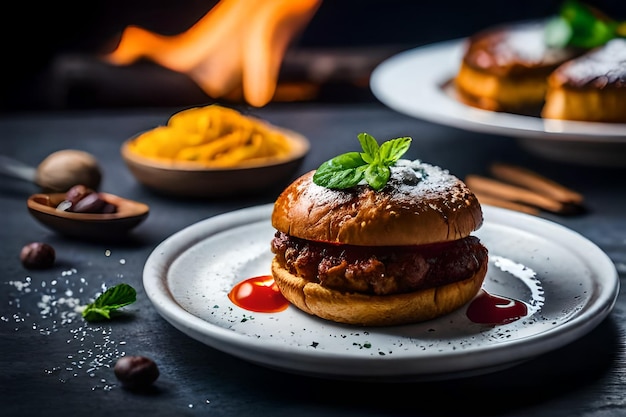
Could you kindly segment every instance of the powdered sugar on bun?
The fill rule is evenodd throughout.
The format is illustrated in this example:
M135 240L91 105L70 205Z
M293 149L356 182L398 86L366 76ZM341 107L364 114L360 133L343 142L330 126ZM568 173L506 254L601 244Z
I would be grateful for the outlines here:
M278 230L302 239L358 245L384 246L403 245L416 245L455 240L465 237L482 225L483 217L480 205L476 197L463 182L442 168L419 161L400 160L392 167L390 180L382 190L376 191L364 184L342 190L335 190L316 185L312 180L314 171L309 172L297 179L281 193L275 203L271 224Z

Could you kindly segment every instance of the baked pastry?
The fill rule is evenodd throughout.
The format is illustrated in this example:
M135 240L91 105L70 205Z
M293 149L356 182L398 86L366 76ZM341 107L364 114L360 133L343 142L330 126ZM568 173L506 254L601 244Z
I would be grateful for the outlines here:
M617 38L610 41L603 46L596 48L577 58L569 61L558 67L550 76L548 80L548 89L544 106L541 114L543 118L599 122L609 122L626 123L626 39Z
M274 279L282 293L293 305L305 312L331 321L366 326L383 326L413 323L440 317L459 308L471 300L479 292L487 271L488 252L477 237L471 235L483 222L482 209L476 197L462 181L440 168L417 161L399 160L391 169L391 175L385 186L378 191L363 183L344 189L331 189L313 183L314 171L304 174L285 189L275 201L271 223L277 231L271 243L274 256L271 267Z
M454 81L459 100L469 105L487 110L520 113L538 114L543 104L547 88L547 79L550 73L560 65L582 53L580 49L567 47L547 47L544 37L546 23L537 21L503 25L487 29L472 36L468 39L460 67Z

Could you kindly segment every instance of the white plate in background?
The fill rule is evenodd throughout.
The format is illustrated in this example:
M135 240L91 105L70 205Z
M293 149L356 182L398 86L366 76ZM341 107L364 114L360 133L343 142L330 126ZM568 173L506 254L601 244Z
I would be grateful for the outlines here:
M626 166L626 124L551 120L537 117L483 110L462 103L445 91L445 87L458 71L462 57L465 39L458 39L424 46L402 52L384 61L373 71L370 81L371 91L382 103L401 113L425 120L462 129L517 138L523 146L538 154L549 158L578 164L604 166Z

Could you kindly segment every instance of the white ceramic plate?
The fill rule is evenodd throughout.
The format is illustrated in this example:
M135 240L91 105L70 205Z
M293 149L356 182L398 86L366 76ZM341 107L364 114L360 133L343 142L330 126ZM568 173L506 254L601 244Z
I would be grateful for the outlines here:
M613 263L597 246L577 233L547 220L484 205L485 223L476 234L490 250L489 270L483 288L490 293L524 302L530 311L527 317L505 325L489 326L476 324L467 319L465 307L445 317L419 324L377 328L364 328L338 324L310 316L291 306L279 313L254 313L235 306L226 295L235 284L251 277L269 274L272 255L269 248L274 232L269 221L272 205L264 205L228 213L204 220L178 232L157 246L146 261L143 277L145 289L156 310L172 325L187 335L207 345L248 361L287 372L341 379L386 380L394 381L440 379L481 374L509 367L565 345L589 332L607 316L613 307L619 290L618 275Z
M418 118L467 130L518 138L525 147L544 156L564 161L591 165L626 166L626 124L610 123L596 123L553 120L501 112L486 111L463 104L446 92L446 85L454 77L460 66L465 39L460 39L420 47L400 53L384 61L373 71L370 82L371 91L380 101L396 111Z

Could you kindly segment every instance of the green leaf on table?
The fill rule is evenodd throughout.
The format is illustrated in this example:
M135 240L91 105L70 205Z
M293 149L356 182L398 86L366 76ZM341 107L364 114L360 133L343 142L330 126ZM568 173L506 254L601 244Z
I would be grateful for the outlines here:
M350 152L339 155L323 163L316 171L313 177L313 183L331 189L346 189L357 185L363 181L377 191L385 186L391 174L390 169L402 156L409 149L412 139L408 137L397 138L385 142L380 146L374 137L366 133L361 133L357 136L364 152Z
M136 301L136 291L131 285L121 283L108 289L103 293L97 297L95 301L86 306L82 313L83 318L88 321L98 321L111 318L111 312L125 306L129 305Z

